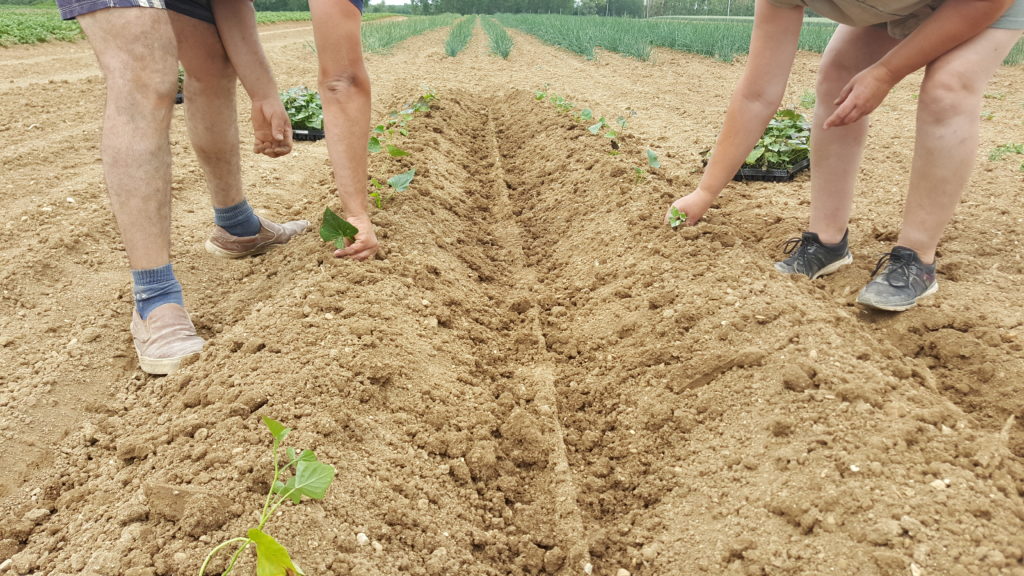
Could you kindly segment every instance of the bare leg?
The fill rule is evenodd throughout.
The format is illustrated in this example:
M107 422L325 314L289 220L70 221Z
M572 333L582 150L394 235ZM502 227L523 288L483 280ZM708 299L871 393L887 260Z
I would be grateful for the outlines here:
M151 8L106 9L80 16L78 20L95 52L106 80L107 97L103 123L101 150L105 177L112 209L121 232L131 269L150 269L168 265L170 256L171 156L168 137L176 86L176 43L165 11Z
M989 80L1020 36L1022 31L990 28L977 36L945 54L927 67L918 105L916 138L909 190L905 206L903 223L897 244L915 250L924 263L932 263L941 234L951 218L970 177L978 144L979 116L983 92Z
M227 208L244 200L241 179L240 148L236 102L236 90L237 78L214 25L169 11L178 47L178 55L187 74L185 85L185 108L189 137L205 175L213 206L217 208Z
M817 233L823 243L832 244L840 242L848 226L856 180L868 129L868 117L848 126L825 129L821 126L836 108L833 103L846 83L855 75L875 62L899 42L891 38L884 29L875 27L857 28L841 25L837 29L824 52L818 75L816 100L811 137L811 213L808 231Z
M337 251L334 255L362 259L372 257L377 250L377 241L369 219L366 189L367 181L367 140L369 132L371 93L369 77L363 61L360 39L361 16L358 10L346 0L311 0L310 6L319 61L319 86L324 110L327 145L337 187L346 218L361 231L353 245L344 250Z

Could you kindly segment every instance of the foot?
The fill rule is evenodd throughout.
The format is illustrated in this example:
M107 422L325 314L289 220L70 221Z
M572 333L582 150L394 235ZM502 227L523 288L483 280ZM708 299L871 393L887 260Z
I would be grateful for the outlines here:
M867 307L887 311L903 311L915 306L920 298L933 294L938 288L935 263L925 265L914 250L900 246L895 246L890 253L884 254L877 263L873 275L877 274L861 291L856 299L858 303ZM885 271L878 273L885 266Z
M789 257L782 261L776 262L774 266L777 271L786 274L802 274L808 276L812 280L825 275L833 273L843 266L851 263L853 259L848 249L848 230L840 242L834 245L827 245L821 242L817 233L809 232L804 232L800 238L792 238L786 241L783 250Z
M197 335L195 328L184 308L178 304L170 303L155 308L144 321L135 310L130 327L141 369L149 374L162 375L170 374L177 370L184 359L200 353L205 343L203 339Z
M306 230L310 223L304 220L290 221L281 225L258 216L261 224L261 229L256 235L245 237L233 236L220 226L216 226L212 234L205 244L207 251L218 257L233 259L264 253L277 245L286 243L294 236Z

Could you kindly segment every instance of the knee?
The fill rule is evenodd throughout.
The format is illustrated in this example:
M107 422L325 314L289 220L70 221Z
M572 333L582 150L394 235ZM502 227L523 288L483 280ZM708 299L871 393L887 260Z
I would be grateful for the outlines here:
M124 59L105 69L108 97L121 102L131 102L133 106L146 106L151 102L172 103L177 89L177 68L175 59Z
M225 55L221 53L220 57L212 56L199 65L194 65L186 68L186 90L190 92L206 92L210 91L219 92L233 92L237 81L237 77L234 68Z
M842 89L859 70L848 62L846 62L840 57L834 55L824 57L819 67L816 82L816 91L819 96L824 95L838 94Z
M356 93L369 93L369 77L364 67L361 66L345 70L333 72L321 72L319 82L320 93L325 97L337 97L350 96Z
M923 118L935 121L941 121L971 115L977 115L980 104L980 88L975 86L968 75L959 74L953 71L947 70L942 73L927 78L922 84L918 102L918 114Z

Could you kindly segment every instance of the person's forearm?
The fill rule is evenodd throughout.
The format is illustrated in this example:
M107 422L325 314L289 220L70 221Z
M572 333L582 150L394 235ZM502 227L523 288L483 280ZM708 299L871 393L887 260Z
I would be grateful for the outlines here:
M278 97L278 92L269 63L259 41L254 10L251 0L213 0L212 8L222 42L229 57L243 86L252 101L265 100Z
M899 82L902 78L927 65L943 54L977 35L1000 17L1014 0L947 0L928 18L903 41L881 59L877 65L885 70L891 76L892 84Z
M802 21L802 8L781 8L764 0L756 4L755 23L750 45L750 52L744 72L730 100L724 124L707 167L698 186L706 193L717 195L730 182L753 148L776 111L782 99L795 55Z

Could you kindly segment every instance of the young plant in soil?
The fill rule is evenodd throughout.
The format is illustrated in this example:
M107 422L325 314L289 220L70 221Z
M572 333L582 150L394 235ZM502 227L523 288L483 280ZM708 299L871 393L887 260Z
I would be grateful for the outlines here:
M776 169L789 169L809 156L810 125L802 114L792 109L782 109L777 112L766 128L761 138L746 159L743 167L765 170Z
M293 129L306 130L323 130L323 114L320 96L316 91L310 91L305 86L300 86L281 93L282 102L289 116Z
M685 211L681 211L676 207L673 206L670 210L669 219L669 224L671 228L675 229L684 224L687 220L687 215Z
M221 576L231 573L242 553L252 544L256 548L256 574L260 576L301 576L305 574L291 558L286 548L264 531L266 525L286 499L298 504L304 496L317 500L323 499L335 476L335 467L319 461L312 450L300 450L290 447L284 449L285 461L282 466L280 458L284 439L291 430L271 418L263 417L263 421L273 436L272 456L274 471L273 480L266 496L257 527L248 529L246 537L236 537L220 543L208 554L199 571L199 576L204 576L211 560L221 550L233 545L238 545ZM285 482L283 475L290 471L292 475Z
M328 206L324 212L320 229L320 235L323 241L328 242L334 242L337 249L345 249L347 240L350 244L355 241L355 237L358 232L357 228L336 214Z
M386 183L390 188L391 192L385 192L384 188L384 184L375 178L371 179L371 183L376 189L368 195L373 201L376 208L382 209L386 200L390 198L394 193L406 190L410 185L415 175L415 167L406 172L394 175L387 179Z

